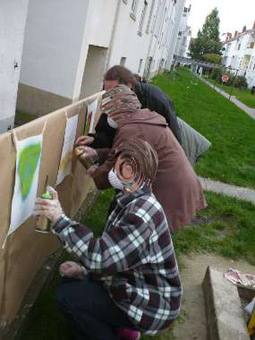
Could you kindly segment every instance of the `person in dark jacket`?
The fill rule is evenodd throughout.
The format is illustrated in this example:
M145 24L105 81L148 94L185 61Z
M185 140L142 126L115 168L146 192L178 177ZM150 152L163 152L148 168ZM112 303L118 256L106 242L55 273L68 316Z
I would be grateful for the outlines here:
M131 88L137 96L141 104L141 108L147 108L151 111L154 111L161 115L165 118L168 125L177 140L181 145L181 133L173 105L172 101L166 96L164 92L157 87L147 83L138 82L135 76L131 71L124 67L119 65L115 65L106 72L104 79L104 87L106 91L119 84L124 84ZM111 148L115 136L116 130L108 125L107 121L107 117L105 114L101 114L97 125L95 129L97 133L93 136L82 136L77 139L76 145L88 145L93 148Z

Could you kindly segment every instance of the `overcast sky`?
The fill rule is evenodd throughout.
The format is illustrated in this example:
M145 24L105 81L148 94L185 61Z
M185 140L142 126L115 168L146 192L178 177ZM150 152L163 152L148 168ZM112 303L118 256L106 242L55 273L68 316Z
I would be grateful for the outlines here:
M243 0L239 1L235 0L186 0L186 6L191 5L191 13L188 21L188 25L192 27L192 37L196 37L198 29L202 28L206 17L216 6L219 10L220 24L220 33L222 34L228 32L234 33L236 30L240 32L245 24L248 29L252 28L253 23L255 20L255 0ZM222 36L221 39L223 40L225 36Z

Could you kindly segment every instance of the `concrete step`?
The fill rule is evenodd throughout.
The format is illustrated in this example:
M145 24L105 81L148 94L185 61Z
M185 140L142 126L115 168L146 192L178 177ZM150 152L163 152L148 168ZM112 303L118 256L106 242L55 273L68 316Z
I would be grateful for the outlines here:
M242 310L240 297L236 286L224 278L223 272L216 270L209 266L206 272L203 283L203 289L204 293L207 322L207 330L208 340L250 340L247 330L247 327L244 319L244 315Z

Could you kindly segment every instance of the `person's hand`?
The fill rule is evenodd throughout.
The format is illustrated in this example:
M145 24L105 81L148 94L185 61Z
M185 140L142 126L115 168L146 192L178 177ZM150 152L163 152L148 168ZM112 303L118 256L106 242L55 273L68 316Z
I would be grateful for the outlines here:
M77 263L72 261L66 261L60 265L59 270L61 276L64 277L72 278L83 279L86 277L87 271L84 267Z
M92 165L87 171L87 173L91 176L92 176L94 172L95 172L98 167L98 165L96 164L94 165Z
M60 218L63 213L63 211L60 203L58 199L58 193L51 187L47 188L51 195L52 195L53 199L36 198L34 210L34 214L47 217L52 223L54 223Z
M90 147L84 146L79 146L75 148L76 152L76 153L80 153L84 155L82 156L89 161L91 161L93 163L97 161L98 159L98 155L96 150Z
M75 146L85 146L90 145L94 142L95 138L91 136L81 136L77 138L75 144Z

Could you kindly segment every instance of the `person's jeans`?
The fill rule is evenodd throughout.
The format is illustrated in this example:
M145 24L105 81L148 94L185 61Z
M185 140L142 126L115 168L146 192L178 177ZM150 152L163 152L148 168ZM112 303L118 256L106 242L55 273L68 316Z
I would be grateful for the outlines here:
M88 278L84 280L64 279L62 285L57 290L57 297L58 303L63 312L67 316L76 335L76 339L83 340L115 340L119 339L115 332L121 328L131 328L133 327L124 312L115 305L107 290L103 286L100 282L94 281Z

